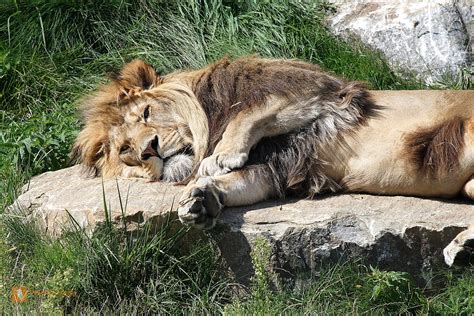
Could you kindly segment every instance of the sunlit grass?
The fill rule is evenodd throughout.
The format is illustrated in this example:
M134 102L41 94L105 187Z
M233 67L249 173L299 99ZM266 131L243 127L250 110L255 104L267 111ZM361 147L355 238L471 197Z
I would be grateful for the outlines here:
M76 111L77 100L105 79L106 73L135 58L145 59L163 73L182 68L197 68L225 56L234 57L250 54L258 54L265 57L298 58L317 64L348 79L365 81L372 89L422 88L419 82L400 78L392 72L382 57L357 43L345 43L329 34L322 22L331 7L321 2L240 0L176 1L144 0L69 1L63 0L13 0L0 2L0 210L12 203L20 188L33 175L67 166L69 149L80 126ZM173 230L172 220L158 230L144 226L138 238L132 238L120 228L105 225L92 236L86 236L80 231L73 231L56 240L45 236L35 224L26 222L24 215L19 216L0 218L0 311L7 314L15 312L73 313L207 313L252 314L306 313L318 314L375 313L463 314L473 310L472 301L473 278L468 272L463 278L446 274L447 287L429 293L415 286L406 274L395 272L383 272L355 264L345 264L326 268L303 287L289 287L274 291L269 290L269 279L264 267L265 251L253 255L260 268L259 273L245 295L236 296L218 258L218 251L209 239L200 239L192 249L179 249L179 241L186 232ZM68 298L37 297L22 305L10 303L10 287L21 284L36 289L71 289L76 295Z

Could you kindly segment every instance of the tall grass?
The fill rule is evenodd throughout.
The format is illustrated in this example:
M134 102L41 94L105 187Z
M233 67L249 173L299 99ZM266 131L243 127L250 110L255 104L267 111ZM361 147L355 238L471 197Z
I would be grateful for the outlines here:
M381 271L375 268L369 268L357 263L342 263L322 268L317 274L299 277L301 281L293 285L280 285L278 289L271 290L269 284L276 276L266 268L271 251L265 241L257 241L251 257L257 271L248 289L242 288L235 292L236 285L232 284L213 244L209 239L194 239L194 248L182 247L186 231L176 230L172 219L165 220L159 227L143 226L141 234L132 236L125 234L122 228L105 224L91 237L87 237L80 231L72 231L57 239L46 237L34 226L10 217L4 226L11 236L0 240L0 262L5 264L0 267L2 282L0 288L0 310L4 313L24 313L39 312L46 314L67 312L77 314L101 313L144 314L211 314L244 315L307 314L339 315L344 314L365 314L470 315L474 306L473 295L474 286L472 273L467 272L462 275L454 275L451 271L443 276L444 286L430 291L417 287L406 273ZM51 292L72 293L68 296L30 295L27 303L12 303L9 298L11 286L25 285L31 290L46 289ZM8 249L13 242L17 247Z
M164 73L180 68L196 68L225 56L236 57L249 54L258 54L265 57L298 58L321 65L326 69L349 79L366 81L373 89L419 88L421 84L412 80L403 80L392 73L381 56L368 50L358 43L346 43L332 36L322 22L332 7L318 1L277 0L273 1L243 0L180 0L174 1L152 0L107 0L101 1L79 0L9 0L0 2L0 211L14 200L19 188L33 175L67 166L69 149L80 126L76 113L77 100L104 80L104 74L135 58L144 59ZM322 272L309 287L270 291L263 267L246 296L235 296L226 277L219 274L222 270L215 247L204 239L188 252L178 246L184 232L173 231L167 224L158 232L146 226L140 236L132 238L121 230L107 225L90 238L75 230L57 239L48 238L32 223L26 223L22 217L3 217L0 223L0 311L7 314L13 312L74 313L145 313L223 313L237 314L294 313L372 313L399 312L470 313L473 301L465 296L472 292L472 277L452 278L447 289L430 296L415 287L405 275L349 266L336 267ZM19 284L39 289L73 289L77 295L69 298L47 297L32 299L26 305L10 304L10 287ZM384 289L375 296L373 290L378 287Z
M36 223L26 220L26 216L18 213L2 216L3 224L0 228L0 256L2 284L0 291L0 311L25 313L38 310L43 313L80 312L118 311L140 313L179 314L184 312L216 313L230 297L229 283L224 268L211 239L195 238L191 241L185 239L189 230L175 224L177 219L168 216L158 221L150 221L140 226L134 234L128 231L124 220L121 226L115 226L106 215L105 221L97 228L92 236L86 235L71 215L71 226L65 226L63 234L58 238L52 238L44 233ZM15 303L10 301L9 290L16 286L25 286L30 293L27 303ZM122 214L126 213L126 201L121 200ZM104 197L104 213L109 212Z
M79 128L79 123L75 114L75 101L102 81L106 72L118 68L125 62L135 58L143 58L164 73L179 68L196 68L225 56L235 57L250 54L272 57L298 58L322 65L329 70L348 78L367 81L373 88L395 89L418 86L394 76L381 56L364 48L357 43L347 44L331 36L322 22L330 7L321 2L243 0L239 1L210 0L206 1L171 1L149 0L133 1L117 0L95 1L79 0L75 1L17 0L0 3L0 166L0 174L7 184L0 189L0 196L7 204L12 201L12 193L25 178L44 171L57 169L66 165L69 148Z

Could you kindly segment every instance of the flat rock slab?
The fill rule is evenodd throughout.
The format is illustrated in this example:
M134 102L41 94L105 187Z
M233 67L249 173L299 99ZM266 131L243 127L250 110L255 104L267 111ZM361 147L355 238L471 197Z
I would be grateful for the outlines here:
M383 268L406 271L418 276L429 273L434 265L443 265L442 249L463 229L474 220L474 205L469 200L440 200L395 196L376 196L360 194L342 194L320 197L314 200L299 200L271 201L250 206L225 210L216 228L208 235L216 239L223 256L239 280L245 283L253 273L250 254L254 240L261 237L266 238L272 247L271 266L274 270L291 276L298 272L316 271L324 264L351 258L356 258ZM86 232L91 233L105 219L104 199L115 221L119 222L124 208L129 230L137 229L139 225L175 211L181 188L173 185L136 179L106 180L85 177L78 165L67 169L46 173L32 178L9 211L14 212L21 210L27 217L37 219L48 233L54 235L60 234L65 225L71 222L70 214ZM122 207L119 198L119 190L122 201Z

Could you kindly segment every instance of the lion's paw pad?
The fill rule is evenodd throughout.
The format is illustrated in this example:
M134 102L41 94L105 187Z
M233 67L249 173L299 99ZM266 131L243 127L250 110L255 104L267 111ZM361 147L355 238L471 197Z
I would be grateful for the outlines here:
M218 216L223 206L218 195L213 192L213 189L196 187L190 191L189 197L183 199L179 202L178 215L181 222L187 225L193 226L200 229L209 229L215 226L217 216Z

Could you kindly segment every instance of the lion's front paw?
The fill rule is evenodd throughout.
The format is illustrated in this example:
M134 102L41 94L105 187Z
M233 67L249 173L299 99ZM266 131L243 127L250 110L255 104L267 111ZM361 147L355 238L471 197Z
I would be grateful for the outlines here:
M233 170L241 167L247 162L248 158L248 154L244 153L218 153L210 156L202 160L198 171L198 175L203 176L215 176L225 174Z
M472 228L459 233L456 237L443 251L445 261L449 266L456 265L465 265L474 264L474 229Z
M209 176L205 178L201 178L194 184L188 186L185 191L179 203L178 214L180 221L185 224L193 226L200 229L209 229L214 227L217 218L223 207L223 203L219 193L212 180Z

